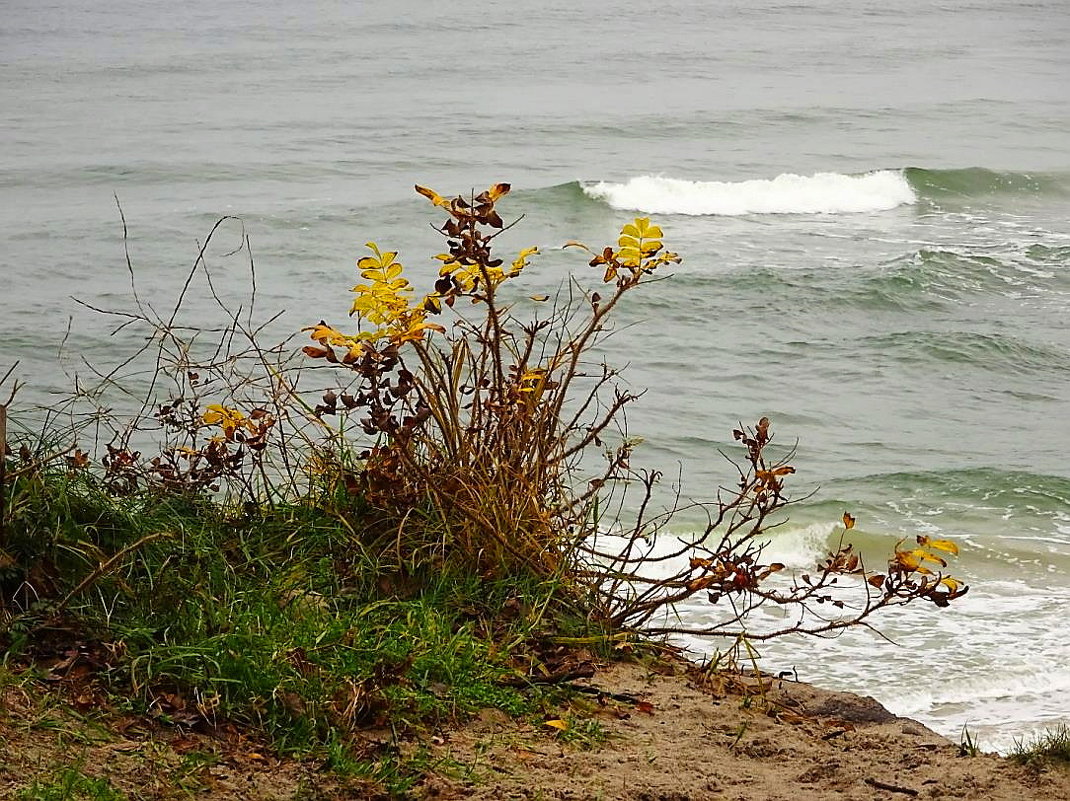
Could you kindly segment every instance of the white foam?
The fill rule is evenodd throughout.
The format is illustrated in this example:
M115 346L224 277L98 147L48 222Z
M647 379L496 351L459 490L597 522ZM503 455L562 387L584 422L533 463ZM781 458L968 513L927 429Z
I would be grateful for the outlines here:
M901 171L883 170L858 175L824 172L808 176L786 173L772 179L731 182L684 180L651 175L635 177L624 183L601 182L582 187L588 196L608 203L612 208L656 214L711 215L734 216L752 214L831 214L881 211L915 203L917 196Z
M815 565L830 552L830 537L837 528L842 528L837 521L816 522L806 526L778 528L770 531L770 541L763 555L763 561L778 561L792 568L813 569Z

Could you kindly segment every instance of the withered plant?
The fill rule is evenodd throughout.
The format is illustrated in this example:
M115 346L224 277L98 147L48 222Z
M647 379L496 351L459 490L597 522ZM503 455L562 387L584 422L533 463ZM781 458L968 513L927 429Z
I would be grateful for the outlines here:
M255 277L250 260L253 294L247 308L230 311L217 295L204 253L222 220L207 238L170 315L160 315L139 297L131 275L134 309L117 313L124 327L143 326L152 375L137 412L127 424L101 410L71 431L96 437L96 449L74 442L54 453L22 460L19 475L59 458L63 469L91 472L111 495L144 498L145 494L219 501L224 514L243 514L279 502L314 505L342 522L356 550L410 580L430 572L543 580L589 620L614 633L685 634L761 639L792 633L827 635L868 622L880 610L922 599L945 607L968 589L943 571L954 543L919 537L916 546L898 545L879 571L867 567L848 539L854 519L845 513L842 543L809 572L792 571L764 556L771 529L792 502L784 486L794 470L787 459L769 457L770 422L737 428L736 483L722 488L712 502L686 505L704 512L707 522L688 538L669 533L679 502L664 510L654 503L659 474L634 468L623 412L638 397L597 354L626 295L657 280L679 257L664 246L662 230L645 217L625 223L615 244L595 251L575 241L564 247L586 251L590 274L568 280L551 295L525 295L516 282L540 251L531 246L508 261L496 255L496 239L509 228L496 207L510 186L498 183L481 193L447 198L420 186L416 190L446 215L437 281L423 294L411 285L396 252L368 243L350 311L358 322L354 332L320 322L305 329L313 341L303 355L344 372L344 379L310 402L299 384L313 371L293 363L287 343L264 349L259 343L266 323L254 324ZM216 329L181 325L179 314L198 273L223 317ZM774 605L784 610L775 628L758 628L753 611ZM708 608L695 624L673 615L683 605ZM100 388L120 384L119 370L98 374ZM20 557L19 581L30 575L29 557ZM98 565L112 565L102 550Z
M625 295L651 280L660 267L680 260L663 246L661 229L641 217L623 228L616 246L592 254L590 264L601 270L600 292L570 283L547 312L538 310L549 296L522 297L506 292L506 284L522 273L539 249L527 247L508 265L493 252L494 239L507 227L495 207L510 185L500 183L477 195L447 199L422 186L416 189L449 215L439 230L446 241L438 279L429 293L416 295L395 253L368 243L371 254L358 261L361 279L351 310L361 329L349 334L322 322L308 329L315 343L304 352L354 372L358 382L348 393L328 393L316 410L321 416L352 412L373 444L363 451L350 484L381 516L380 537L404 561L451 563L487 575L506 575L521 570L545 577L558 576L574 567L576 548L592 531L594 502L601 486L627 477L630 444L620 441L602 470L577 489L576 468L583 453L618 427L621 410L638 396L615 385L616 371L590 357L592 348L607 329L607 318Z
M735 463L737 484L719 491L717 501L693 505L707 514L707 524L690 537L674 537L663 530L679 510L673 509L647 520L641 514L630 529L610 538L593 536L587 551L594 563L581 573L587 578L593 610L614 629L636 629L650 635L686 635L731 638L736 641L765 640L789 634L833 635L851 626L868 625L868 619L880 610L923 599L943 608L969 590L958 580L941 572L948 564L943 554L958 554L956 543L917 535L915 547L899 542L882 570L869 570L848 539L856 521L850 513L843 514L843 531L837 548L805 572L787 570L784 564L762 558L770 540L770 529L784 522L783 513L793 502L786 493L785 480L796 471L786 458L766 458L772 435L768 418L762 418L753 428L741 426L732 433L744 450L744 457ZM756 627L753 612L772 605L785 611L772 626ZM702 612L699 624L684 622L674 612L683 602ZM650 493L651 477L645 477L646 498Z
M708 515L707 526L665 550L666 526L679 509L651 512L658 474L631 468L632 445L623 428L623 409L638 397L617 384L617 372L592 356L592 348L610 329L610 316L625 295L654 280L659 269L680 259L664 247L662 230L644 217L625 224L615 245L588 252L601 277L593 288L572 280L545 313L539 307L549 296L534 296L534 311L507 283L521 274L539 250L526 248L509 265L493 252L494 241L507 227L495 206L510 188L500 183L477 195L447 199L421 186L416 190L449 215L439 229L446 241L438 280L428 294L416 295L395 252L368 243L371 254L357 262L361 277L351 309L360 329L350 334L323 322L307 329L315 342L304 353L352 372L358 381L347 393L328 392L315 412L321 416L353 414L373 444L362 451L346 483L376 510L378 526L370 535L404 561L448 564L494 576L519 571L560 578L562 589L608 629L764 639L789 633L829 634L862 623L880 609L922 599L944 607L967 589L941 571L947 564L938 552L957 552L954 543L918 537L918 548L896 548L884 571L869 571L847 540L811 571L792 577L782 564L763 560L770 524L790 503L783 484L795 468L765 455L772 436L767 418L733 433L743 450L735 486L721 490L715 502L694 504ZM752 612L767 604L786 608L787 622L776 630L752 631L746 623ZM694 627L671 616L684 601L712 606L711 622ZM595 475L581 471L581 455L615 441ZM630 522L603 519L606 508L636 509ZM628 490L640 492L629 506L619 500ZM854 520L845 514L845 533Z

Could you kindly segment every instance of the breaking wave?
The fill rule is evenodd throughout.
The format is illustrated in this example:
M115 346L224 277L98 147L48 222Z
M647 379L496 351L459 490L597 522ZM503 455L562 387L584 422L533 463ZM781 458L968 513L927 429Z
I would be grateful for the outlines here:
M734 182L684 180L658 176L639 176L622 183L600 182L582 186L587 196L604 202L616 209L658 214L735 216L753 214L830 214L884 211L917 202L918 197L901 170L882 170L859 175L851 175L827 172L806 176L784 173L772 179L759 179Z

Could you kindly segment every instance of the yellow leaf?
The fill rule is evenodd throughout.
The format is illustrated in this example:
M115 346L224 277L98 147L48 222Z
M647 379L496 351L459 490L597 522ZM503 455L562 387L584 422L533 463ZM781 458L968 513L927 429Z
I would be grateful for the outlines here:
M845 529L849 530L853 528L855 524L856 520L852 515L845 511L842 518Z
M507 183L498 183L487 189L485 194L491 202L495 202L510 191L511 185ZM419 187L416 188L419 192Z
M908 552L900 551L895 552L894 562L900 567L908 571L916 570L922 562L912 554Z
M956 555L960 552L956 543L950 540L935 540L920 534L917 538L919 545L925 546Z
M517 275L528 263L529 257L539 253L539 248L533 246L522 250L512 264L512 269L509 277Z
M347 364L351 364L357 361L364 354L364 347L360 344L354 341L351 345L347 353L343 358L343 363Z
M911 553L921 561L928 561L939 564L942 566L946 566L947 564L946 560L921 548L913 550Z
M417 184L414 189L420 194L427 198L436 206L448 206L449 202L435 191Z
M639 243L638 238L626 235L621 235L618 240L618 245L621 249L626 248L639 249Z
M960 586L960 582L955 579L951 577L943 577L939 583L944 585L948 587L952 592L956 592Z
M569 727L566 721L559 719L552 719L544 722L544 726L562 731L566 731Z
M349 338L332 327L327 325L324 321L320 321L316 326L305 328L301 330L310 331L310 338L324 345L331 344L336 344L340 345L348 343Z
M536 302L544 302L549 299L549 295L543 294L537 295L530 296L530 299Z

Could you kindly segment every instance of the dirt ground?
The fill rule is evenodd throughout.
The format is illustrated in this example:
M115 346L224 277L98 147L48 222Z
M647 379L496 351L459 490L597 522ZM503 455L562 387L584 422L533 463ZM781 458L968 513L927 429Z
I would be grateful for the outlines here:
M724 679L707 682L694 675L653 673L638 666L617 664L601 670L586 683L626 699L618 702L603 696L593 715L604 731L604 741L585 751L580 743L566 744L489 714L447 737L439 751L475 768L474 780L431 779L420 789L426 799L633 799L637 801L685 801L715 799L731 801L807 801L821 799L983 799L987 801L1070 800L1070 771L1056 769L1038 773L991 754L967 755L956 745L916 722L894 716L871 698L824 691L791 681L775 681L761 694L753 687L726 686Z
M762 688L746 678L704 677L670 661L646 667L635 664L600 665L594 676L576 683L587 688L571 711L550 722L520 723L489 709L462 727L430 734L424 757L436 770L409 794L418 799L501 801L512 799L618 799L641 801L808 801L820 799L984 799L988 801L1070 801L1070 770L1030 770L993 755L972 755L914 721L893 716L872 699L824 691L790 681L772 681ZM57 765L73 765L85 776L105 778L129 799L351 799L387 797L360 779L343 780L324 771L321 763L280 759L254 738L226 725L204 734L130 717L82 715L77 705L43 704L24 684L0 690L0 799L15 798L38 777L56 776Z

